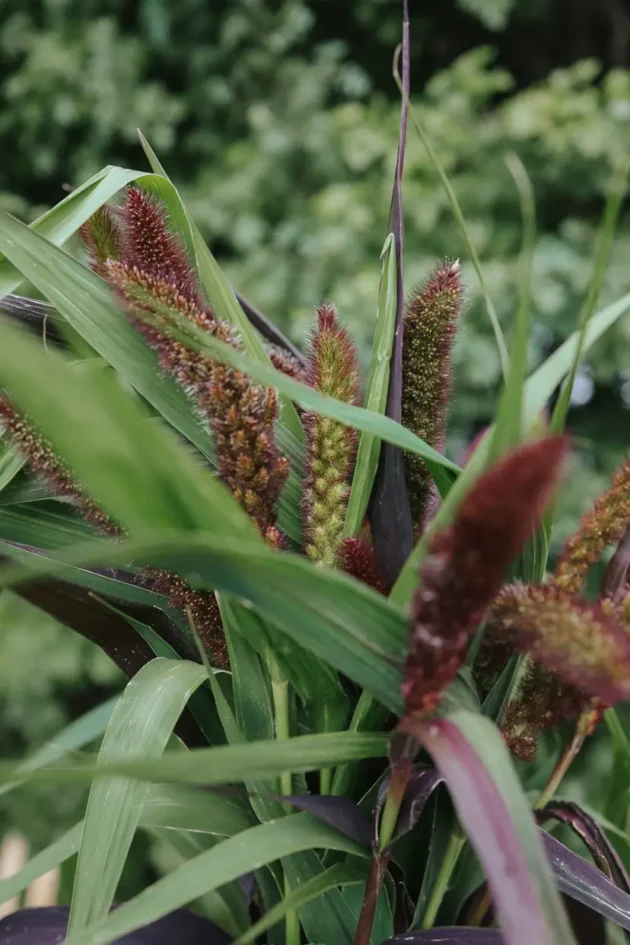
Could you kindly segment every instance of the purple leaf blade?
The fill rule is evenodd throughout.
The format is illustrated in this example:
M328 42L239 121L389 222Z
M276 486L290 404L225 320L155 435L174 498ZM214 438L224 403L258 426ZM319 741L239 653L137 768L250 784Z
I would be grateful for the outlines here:
M180 909L149 925L117 940L113 945L171 945L175 942L179 945L228 945L231 937L209 920L186 910ZM69 907L47 907L21 910L0 920L0 945L60 945L66 935L69 912Z
M454 927L443 927L425 931L405 933L395 936L382 945L504 945L505 941L500 931L489 929Z
M588 848L597 864L613 880L615 884L626 892L630 894L630 878L616 850L597 821L575 804L567 802L556 801L549 803L540 813L538 821L542 824L547 817L552 818L570 827Z
M417 737L432 756L445 780L459 817L486 873L506 945L575 945L575 940L543 850L534 821L501 735L488 720L469 712L461 711L449 717L426 721L409 721L405 730Z
M409 833L417 824L427 803L437 788L444 782L444 778L436 768L426 765L419 765L414 766L407 785L404 798L400 809L392 842ZM379 842L378 831L391 777L381 783L374 815L374 822L376 834L375 841L378 846Z
M541 831L546 852L553 869L558 887L562 892L616 923L626 930L630 930L630 895L612 882L592 864L570 850L548 833Z
M374 547L381 575L387 584L393 584L413 549L413 526L406 484L402 449L383 442L369 506L369 511ZM409 32L409 17L407 0L403 1L402 80L403 91L398 149L388 228L388 233L393 233L396 253L397 285L397 305L386 412L386 416L401 422L402 403L403 320L404 316L403 257L404 228L403 221L402 186L407 130L410 65Z

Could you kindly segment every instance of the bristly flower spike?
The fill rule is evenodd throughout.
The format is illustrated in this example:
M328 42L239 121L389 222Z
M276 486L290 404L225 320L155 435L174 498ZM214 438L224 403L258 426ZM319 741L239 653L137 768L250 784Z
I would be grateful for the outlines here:
M558 480L567 445L565 437L554 437L524 445L507 455L479 478L463 501L450 527L434 536L412 607L409 647L404 673L403 694L408 715L429 713L436 707L444 689L454 678L463 661L468 640L489 605L500 589L507 567L521 550L535 529Z
M112 207L104 205L91 216L79 229L79 234L87 250L90 268L98 275L105 279L106 275L105 265L108 260L119 260L121 248L120 243L121 237L119 220L117 218L117 211Z
M47 484L58 498L71 499L84 520L104 534L115 536L120 535L120 529L98 505L87 495L65 464L57 458L51 445L24 417L13 405L6 396L0 391L0 423L5 429L13 442L36 476Z
M592 699L581 690L565 682L558 676L536 662L532 662L522 682L517 696L507 707L500 727L512 755L524 761L532 762L535 757L538 739L542 732L555 729L562 721L578 718L588 709L592 707Z
M623 626L623 617L617 604L610 600L602 600L592 603L573 597L552 585L536 586L513 584L503 589L492 606L491 617L493 625L518 648L529 653L548 670L559 675L565 681L609 706L630 695L630 636Z
M424 285L410 299L404 321L402 395L402 424L436 449L441 449L444 439L449 395L451 390L451 354L460 318L463 296L459 263L455 261L446 261L435 269ZM418 532L423 528L433 482L423 459L415 454L405 453L405 473L414 527Z
M169 227L164 205L139 188L131 187L128 191L122 214L123 223L122 234L121 260L128 266L168 284L188 301L200 302L196 275L191 265L182 242Z
M577 594L581 592L585 584L589 569L598 559L606 547L617 544L621 541L630 522L630 455L617 472L609 489L597 498L591 510L583 518L577 531L567 542L558 560L552 580L553 586L572 594Z
M303 501L305 547L308 555L317 562L332 567L339 565L342 552L344 522L350 491L350 481L356 454L356 431L332 419L308 411L303 417L307 438L307 472ZM317 307L317 323L311 339L308 366L308 383L317 390L346 403L356 405L359 399L358 386L359 375L356 349L348 333L338 320L335 307L326 302Z
M364 535L354 538L347 537L343 539L340 557L340 565L343 571L362 583L366 584L384 595L386 594L386 585L379 575L375 553L370 541Z
M278 455L274 435L274 425L277 415L277 396L275 390L252 385L246 375L191 349L176 337L180 325L190 322L225 343L235 345L235 334L225 323L218 321L196 301L181 294L177 286L123 263L108 263L108 280L119 292L129 317L158 355L161 367L176 379L193 400L200 414L214 434L219 474L270 544L279 547L284 542L276 526L276 505L288 473L288 461Z

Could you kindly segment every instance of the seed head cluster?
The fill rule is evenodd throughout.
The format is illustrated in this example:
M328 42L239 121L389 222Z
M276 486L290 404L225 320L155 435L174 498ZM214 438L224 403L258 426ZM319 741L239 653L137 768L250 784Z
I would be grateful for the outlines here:
M343 531L350 490L350 481L356 454L356 431L330 418L308 412L302 417L307 435L307 475L304 486L303 511L306 553L314 560L330 567L339 566L343 553ZM316 390L349 404L358 404L358 365L355 347L347 331L339 322L335 308L326 303L318 306L316 327L311 339L308 366L308 381Z

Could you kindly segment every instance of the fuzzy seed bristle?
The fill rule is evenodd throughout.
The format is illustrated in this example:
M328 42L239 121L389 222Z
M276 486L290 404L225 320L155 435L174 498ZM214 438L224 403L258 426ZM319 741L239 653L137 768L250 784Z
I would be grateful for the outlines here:
M303 417L307 438L307 474L304 487L303 504L305 547L307 554L314 560L331 568L339 565L343 550L343 533L346 511L350 493L350 479L355 461L357 440L356 431L326 417L308 411ZM349 404L357 404L359 397L358 388L359 376L356 349L346 329L339 323L335 307L325 302L318 307L316 328L311 338L307 374L309 384L323 393Z
M347 537L343 539L341 558L341 566L342 570L356 579L385 595L386 591L385 584L379 576L376 559L372 545L364 537L352 538Z
M402 388L402 424L434 448L441 449L444 437L449 396L451 389L451 353L459 322L463 299L459 263L447 261L435 269L424 285L410 299L404 322ZM405 473L414 527L417 533L423 528L433 481L424 460L415 454L405 453Z
M174 377L194 402L201 416L214 434L219 475L254 521L263 537L274 547L282 546L282 538L276 527L276 505L288 474L288 460L278 454L275 443L274 426L278 411L276 390L253 386L245 374L194 350L173 336L181 325L189 321L223 342L235 346L235 334L225 323L218 321L195 301L181 294L176 286L122 263L112 263L108 265L110 283L118 290L130 319L157 353L162 370Z
M617 544L621 541L630 522L630 455L617 472L609 489L596 499L591 510L583 518L577 531L567 542L558 560L552 582L557 588L572 594L578 594L584 587L589 569L598 559L606 547Z
M549 671L557 674L565 681L607 705L630 696L630 637L621 624L619 608L611 600L592 603L578 599L551 585L533 586L514 584L503 589L492 606L491 619L514 643L516 647L529 653Z
M501 729L510 750L515 757L530 762L534 760L539 737L542 733L553 729L562 721L579 717L591 703L591 698L578 688L566 683L556 675L537 663L533 663L522 683L516 698L509 704L502 722Z
M307 381L306 369L302 363L295 356L278 345L272 344L267 344L265 348L274 367L280 372L293 379L303 382Z
M113 208L104 205L91 216L79 229L79 234L87 250L90 268L98 275L105 279L105 265L108 260L116 260L120 258L120 227Z
M164 206L137 186L128 189L126 201L122 211L123 226L120 257L126 265L169 284L182 296L191 301L199 302L199 294L196 277L182 243L169 227Z
M435 535L422 570L421 582L413 600L409 647L404 673L403 694L408 714L428 713L436 707L444 689L452 680L462 664L469 637L481 620L486 609L500 589L506 568L521 550L535 528L557 482L567 443L561 436L523 445L506 456L479 478L463 501L450 528Z

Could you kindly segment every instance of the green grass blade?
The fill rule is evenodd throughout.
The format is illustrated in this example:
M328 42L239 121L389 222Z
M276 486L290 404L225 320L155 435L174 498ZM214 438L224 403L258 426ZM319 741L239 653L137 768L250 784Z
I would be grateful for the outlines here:
M284 919L287 913L291 911L299 911L301 907L318 898L330 890L350 885L365 884L366 878L366 869L352 863L338 863L325 870L294 890L269 911L234 942L233 945L248 945L274 925Z
M264 741L165 753L161 758L153 760L113 760L96 764L92 758L86 757L31 773L27 777L28 781L47 783L84 783L95 777L113 776L144 781L166 781L174 783L207 785L270 780L287 771L305 773L340 764L387 756L387 736L380 733L352 732L338 732L294 737L283 741ZM16 767L3 762L0 766L0 780L9 781L15 779Z
M143 175L139 172L117 167L106 167L76 189L63 200L32 223L30 229L56 246L61 246L105 203L124 187ZM19 266L15 265L8 255L0 260L0 297L10 294L24 279Z
M249 534L254 542L259 540L249 518L219 481L197 465L166 429L147 423L141 404L129 395L109 372L76 372L69 369L68 361L58 352L46 351L21 329L5 322L0 324L2 343L0 347L0 380L15 401L49 440L89 493L119 524L131 531L179 527L224 529L226 533Z
M141 813L140 826L161 828L165 831L186 831L206 833L216 837L227 837L232 836L254 825L255 821L249 805L245 798L187 787L182 785L152 785Z
M581 332L577 330L540 366L530 375L525 386L524 414L526 427L536 423L554 391L570 371L580 347L580 338ZM618 299L589 319L584 333L581 354L585 355L610 327L622 316L630 310L630 292Z
M23 868L7 878L0 880L0 904L20 894L40 877L51 871L77 853L80 845L83 828L82 821L72 827L56 840L43 850L31 857Z
M0 492L2 492L16 477L24 465L24 460L17 450L9 445L4 438L0 443Z
M587 329L593 316L610 262L621 209L627 190L630 161L626 158L616 169L605 206L597 241L593 262L593 269L586 298L578 322L578 339L570 372L557 400L552 417L550 427L552 432L561 433L564 429L569 409L574 382L583 352Z
M84 564L94 561L102 565L140 561L150 565L168 568L212 589L217 588L250 602L297 643L372 693L381 703L397 714L403 709L400 691L401 671L407 644L407 624L401 610L370 588L339 572L318 567L306 558L286 552L278 554L261 545L255 549L246 542L219 537L189 533L130 543L93 542L64 555L64 563ZM55 576L56 560L48 560L4 570L0 577L0 587L42 575Z
M105 945L138 928L252 870L302 850L325 848L365 856L365 851L355 843L310 815L301 813L267 824L259 825L221 843L191 860L100 921L80 933L73 932L68 936L66 945L85 945L86 940L92 945Z
M370 371L365 400L366 409L378 414L384 414L386 409L397 308L397 276L395 244L393 234L388 235L381 254L382 264L375 333L373 344ZM352 537L358 534L364 519L378 465L380 450L380 439L363 431L360 438L347 513L344 528L344 535Z
M245 633L236 626L240 620L247 620L246 608L228 596L220 594L218 598L225 634L228 645L233 688L236 721L247 742L274 738L274 717L268 675L258 654L248 642Z
M67 753L83 747L103 734L108 724L117 699L113 698L96 707L71 723L51 740L22 763L17 771L18 779L13 783L0 786L0 797L22 783L20 776L25 776L29 773L42 768L62 758Z
M532 184L520 159L513 153L505 160L517 186L520 201L523 231L522 246L519 263L518 302L514 333L510 353L510 364L508 374L495 418L489 457L489 461L499 458L504 452L520 443L522 438L523 393L527 370L527 362L530 326L531 282L533 256L536 234L535 199Z
M92 787L87 807L77 866L69 924L69 936L80 936L87 926L104 918L112 905L120 877L148 791L148 786L125 778L98 778ZM187 662L156 659L141 670L128 685L113 711L99 754L98 767L114 758L134 757L159 758L190 696L206 677L203 667Z
M192 219L188 213L180 197L146 138L140 133L141 144L157 178L146 182L168 206L171 217L180 232L187 232L187 242L195 258L201 284L208 301L217 316L236 326L246 351L251 358L269 366L271 362L259 337L237 300L234 293ZM292 403L285 399L281 406L281 419L300 443L304 441L304 433L300 419Z

